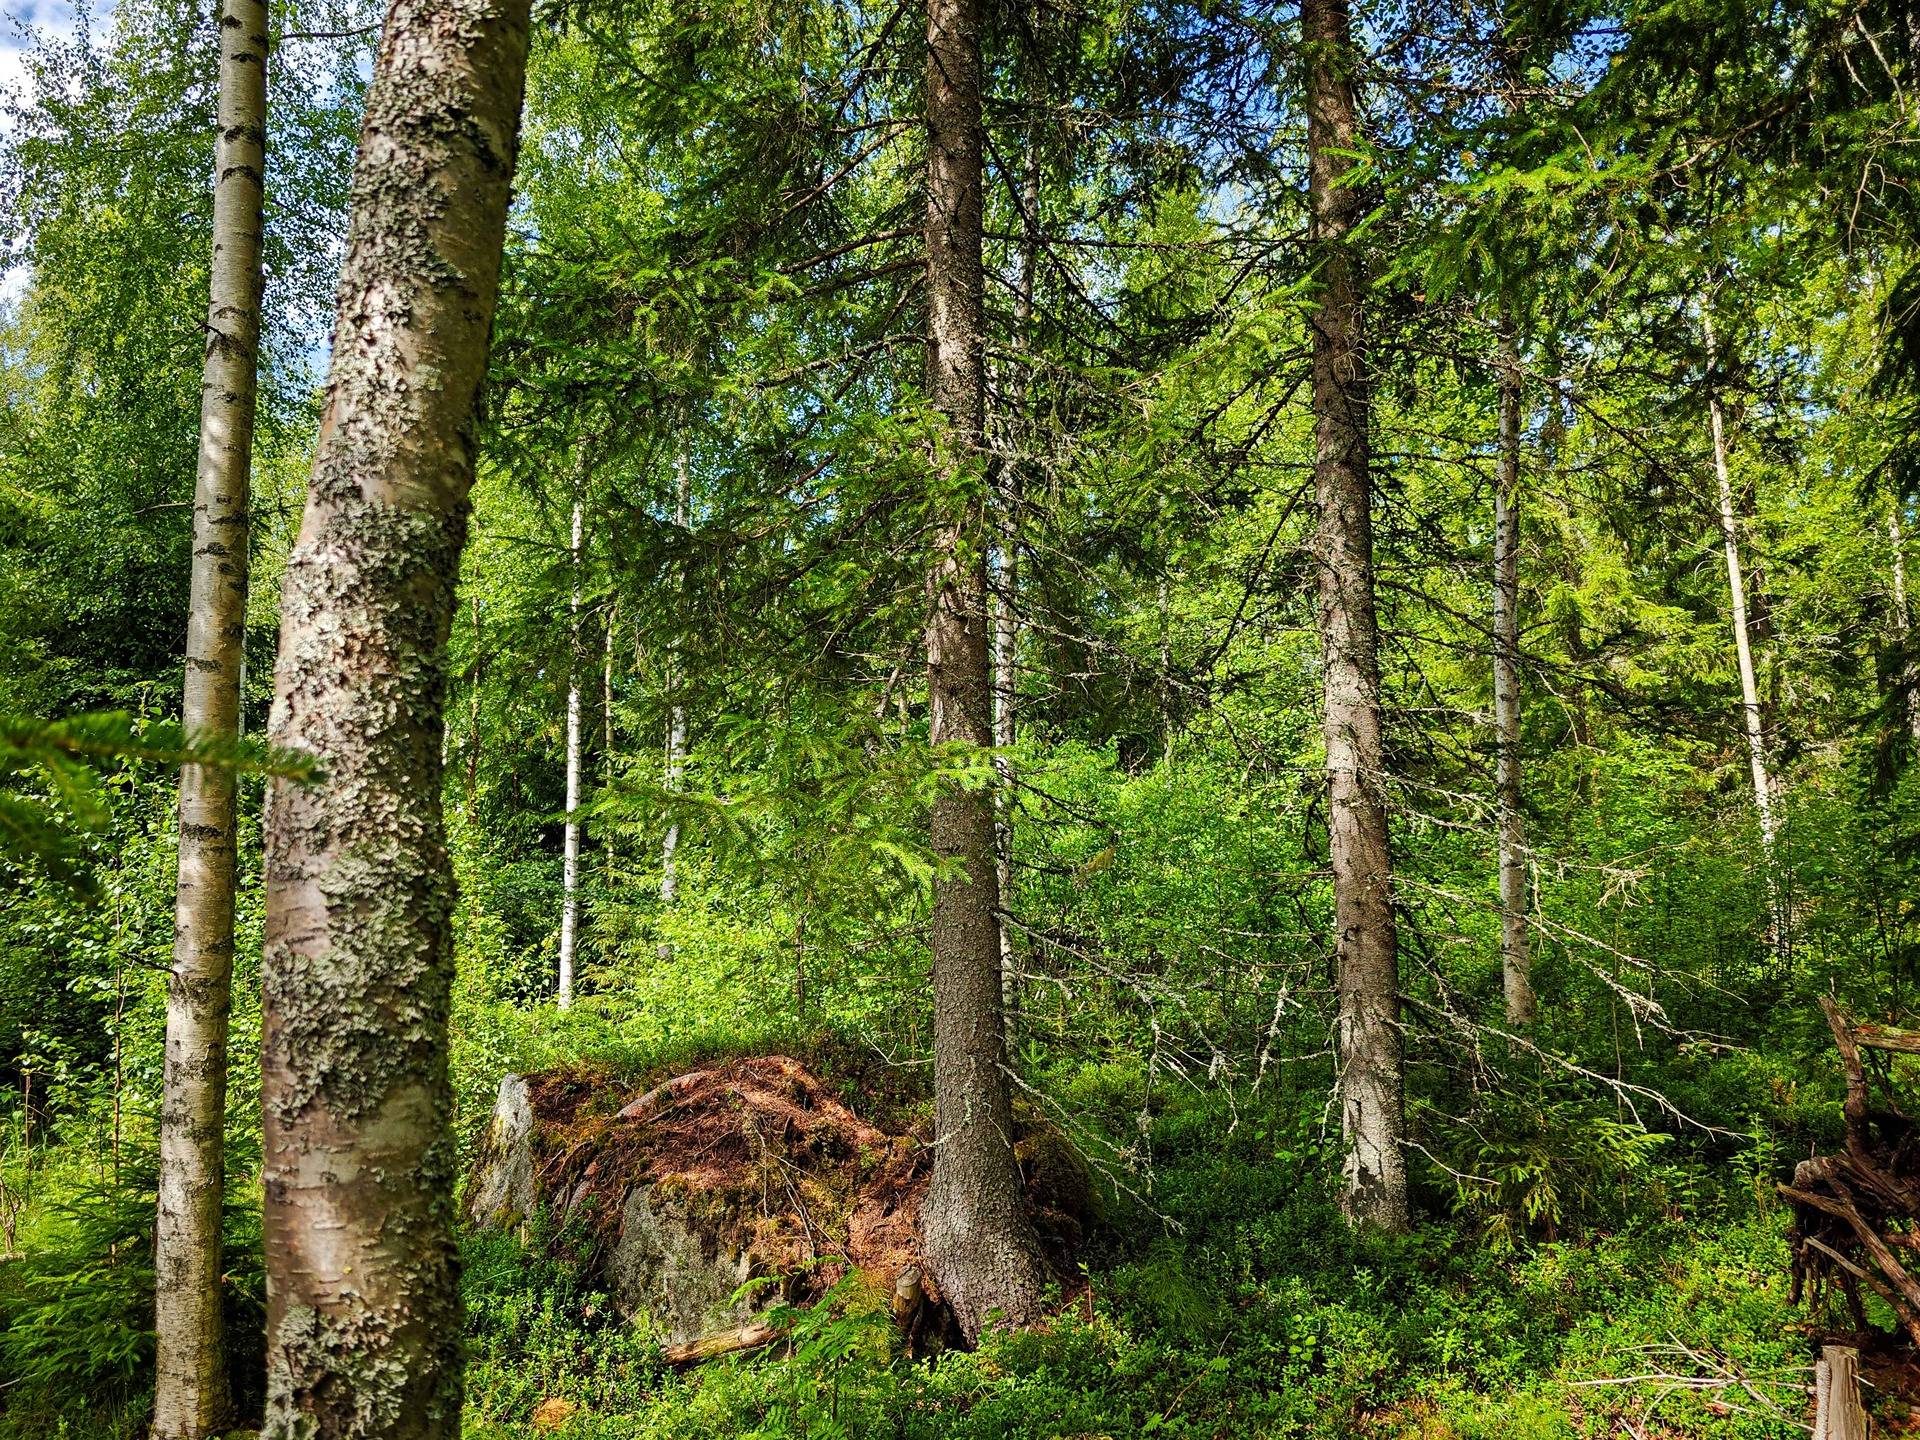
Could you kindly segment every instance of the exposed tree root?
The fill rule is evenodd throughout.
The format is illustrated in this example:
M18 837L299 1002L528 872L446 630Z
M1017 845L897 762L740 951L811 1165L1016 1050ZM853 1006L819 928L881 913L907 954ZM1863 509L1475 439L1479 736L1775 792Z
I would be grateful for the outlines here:
M1920 1251L1920 1132L1893 1100L1891 1085L1884 1082L1885 1107L1873 1108L1863 1049L1920 1054L1920 1033L1851 1021L1830 998L1821 1001L1841 1057L1847 1083L1845 1149L1799 1163L1792 1183L1775 1187L1794 1206L1792 1299L1798 1304L1810 1280L1817 1294L1830 1286L1839 1288L1858 1324L1864 1325L1863 1287L1887 1303L1914 1344L1920 1347L1920 1286L1899 1254Z

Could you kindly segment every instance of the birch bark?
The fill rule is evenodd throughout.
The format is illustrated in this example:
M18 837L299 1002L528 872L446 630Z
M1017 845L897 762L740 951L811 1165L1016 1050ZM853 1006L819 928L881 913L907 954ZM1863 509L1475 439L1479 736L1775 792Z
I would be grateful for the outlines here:
M446 650L474 471L473 415L496 301L529 38L529 0L393 0L372 79L354 181L328 391L303 521L286 567L271 736L276 745L312 757L322 777L315 783L276 782L267 845L262 1064L264 1221L268 1292L266 1440L453 1440L460 1432L462 1322L453 1231L454 1136L447 1052L453 891L442 810L441 740L446 702Z
M174 952L168 990L155 1247L156 1370L152 1433L156 1440L192 1440L219 1432L230 1417L222 1328L221 1221L225 1181L224 1127L236 882L236 777L231 769L189 765L181 774ZM194 536L182 719L189 734L214 741L240 735L248 577L250 463L257 394L266 119L267 15L263 0L222 0L218 28L220 50L211 279L194 512Z
M1522 454L1523 381L1517 344L1510 328L1503 323L1500 341L1500 380L1499 453L1494 496L1494 577L1493 658L1499 889L1501 909L1501 954L1506 1020L1517 1028L1532 1025L1536 1017L1526 905L1527 870L1520 748L1519 587L1519 525L1517 500Z

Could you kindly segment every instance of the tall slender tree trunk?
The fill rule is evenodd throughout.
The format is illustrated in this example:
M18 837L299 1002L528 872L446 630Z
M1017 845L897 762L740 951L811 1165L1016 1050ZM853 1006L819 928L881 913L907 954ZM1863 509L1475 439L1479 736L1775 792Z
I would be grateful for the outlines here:
M615 733L614 702L614 645L618 619L617 606L610 603L603 629L601 715L602 729L599 773L604 784L612 779ZM610 826L602 841L604 883L611 885L614 873L614 847Z
M272 734L274 744L314 758L318 782L277 781L267 852L262 1071L265 1248L268 1278L268 1440L450 1440L460 1432L462 1322L452 1227L455 1148L447 1050L454 887L444 839L440 742L446 699L446 652L474 469L473 416L496 298L529 38L529 0L393 0L372 80L355 177L328 395L301 529L286 569Z
M671 657L667 679L670 692L665 762L667 789L678 793L684 780L687 739L687 716L682 694L683 681L680 656ZM683 531L691 529L691 485L687 438L683 432L676 462L675 525ZM677 893L677 851L680 837L678 820L670 823L663 841L661 895L663 904L672 905ZM662 958L671 954L670 947L661 946Z
M465 792L467 817L470 822L476 818L478 773L482 749L481 726L481 698L485 675L484 636L481 601L477 588L470 600L474 652L468 698L469 708L469 742L465 759Z
M1901 501L1896 497L1889 512L1887 525L1892 568L1894 638L1899 648L1902 667L1902 686L1909 735L1920 745L1920 668L1912 655L1911 617L1908 603L1904 559L1904 536L1900 518Z
M563 901L558 963L557 1006L564 1011L573 1001L579 918L579 884L580 828L577 812L580 803L582 748L582 697L580 680L581 644L580 609L583 536L583 504L577 493L571 511L570 567L571 577L568 685L566 705L565 776L566 814L563 835Z
M156 1359L153 1427L154 1440L185 1440L217 1433L230 1418L222 1328L221 1218L224 1193L224 1126L236 878L236 777L230 768L186 766L181 775L174 957L168 989L156 1236ZM191 734L216 740L240 734L248 577L250 456L255 420L260 309L268 15L263 0L223 0L219 23L220 58L212 268L195 502L183 722Z
M976 1337L996 1311L1007 1323L1022 1324L1040 1313L1048 1271L1024 1199L1014 1156L996 911L998 886L991 798L949 787L934 801L931 839L935 852L965 873L935 884L931 929L935 1027L935 1163L923 1217L923 1236L933 1276L968 1339ZM985 571L987 529L980 485L985 405L982 199L981 22L978 0L928 0L928 276L929 395L945 421L934 460L938 502L927 636L930 730L933 743L988 746L993 739Z
M993 703L992 726L996 754L995 853L999 906L996 912L1003 1001L1009 1045L1014 1045L1020 1010L1021 975L1013 941L1012 906L1013 805L1013 761L1009 752L1017 739L1020 514L1024 488L1022 445L1025 434L1027 377L1023 362L1030 346L1038 242L1037 211L1039 197L1038 126L1030 129L1021 186L1022 237L1015 280L1012 345L1019 354L1007 392L1009 401L997 471L999 483L995 553L998 583L994 598L992 643Z
M1710 388L1708 400L1711 446L1717 486L1718 510L1728 578L1731 615L1741 687L1743 720L1747 743L1755 804L1770 870L1777 836L1773 784L1768 764L1765 729L1751 644L1747 598L1738 537L1738 517L1730 478L1723 415L1717 388ZM1702 304L1702 322L1710 363L1718 365L1717 342L1710 315Z
M1369 396L1361 263L1350 242L1365 202L1345 178L1359 139L1352 79L1355 59L1346 0L1303 0L1311 216L1319 285L1312 335L1318 525L1319 616L1323 653L1330 848L1334 881L1339 1005L1338 1082L1345 1146L1343 1208L1352 1222L1398 1232L1408 1226L1403 1104L1403 1055L1398 1012L1397 942L1392 897L1378 666L1370 503Z
M1501 910L1501 952L1506 1019L1515 1026L1530 1026L1536 1017L1526 905L1527 871L1520 758L1519 575L1519 527L1517 497L1521 468L1523 389L1518 347L1510 326L1503 319L1499 341L1499 449L1494 496L1493 666L1499 887Z

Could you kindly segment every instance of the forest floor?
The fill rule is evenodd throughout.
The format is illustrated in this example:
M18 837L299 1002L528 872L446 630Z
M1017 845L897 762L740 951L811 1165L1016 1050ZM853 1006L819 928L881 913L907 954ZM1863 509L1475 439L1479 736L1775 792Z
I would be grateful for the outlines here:
M1082 1255L1090 1292L1041 1329L991 1338L976 1352L905 1358L881 1296L848 1279L818 1303L792 1310L783 1344L686 1372L662 1365L656 1344L620 1319L587 1272L559 1253L480 1232L466 1238L466 1281L471 1333L467 1434L476 1437L887 1437L915 1440L1119 1440L1132 1436L1239 1437L1345 1436L1541 1440L1581 1437L1783 1437L1805 1433L1815 1329L1788 1301L1786 1214L1757 1172L1713 1188L1706 1168L1669 1167L1653 1179L1639 1222L1548 1241L1468 1218L1435 1220L1402 1240L1350 1237L1313 1177L1330 1172L1319 1139L1196 1096L1160 1108L1150 1121L1151 1181L1133 1176L1136 1196L1109 1185ZM1888 1348L1868 1356L1869 1397L1883 1434L1906 1433L1920 1371ZM1082 1078L1073 1096L1082 1114L1098 1114L1105 1101L1098 1076ZM893 1096L894 1122L912 1103Z
M1338 1168L1318 1094L1263 1091L1260 1097L1158 1087L1145 1115L1138 1071L1107 1064L1028 1077L1073 1122L1086 1150L1132 1145L1132 1170L1110 1149L1079 1252L1084 1291L1047 1326L991 1337L976 1351L907 1357L884 1294L851 1269L841 1279L793 1286L776 1345L687 1369L665 1364L659 1339L621 1317L584 1251L477 1228L462 1235L469 1343L465 1434L472 1440L776 1440L1125 1440L1137 1436L1248 1440L1354 1436L1372 1440L1781 1440L1807 1434L1812 1357L1845 1316L1789 1302L1788 1210L1772 1192L1784 1149L1813 1143L1674 1139L1629 1175L1554 1161L1514 1198L1564 1217L1552 1226L1464 1201L1423 1168L1416 1233L1395 1239L1353 1235L1340 1220L1326 1187ZM24 1217L25 1256L0 1265L0 1335L41 1374L0 1375L0 1440L131 1440L143 1432L152 1271L80 1258L121 1253L151 1229L151 1192L129 1174L107 1200ZM896 1139L925 1131L924 1067L884 1066L865 1048L763 1036L750 1054L795 1054L851 1112L830 1129L867 1126ZM768 1060L681 1046L623 1060L547 1053L535 1069L586 1063L625 1104L670 1078L704 1074L686 1094L768 1089L758 1114L772 1127L796 1078ZM232 1357L237 1386L262 1372L256 1181L238 1176L230 1227ZM1877 1436L1920 1434L1920 1362L1891 1340L1892 1316L1871 1310L1874 1332L1859 1336ZM478 1140L505 1048L460 1053L464 1122ZM87 1195L77 1152L55 1152L66 1168L42 1178L48 1194ZM724 1137L690 1113L666 1128L704 1150ZM96 1380L85 1397L59 1376L125 1375L122 1389ZM795 1127L832 1108L810 1092ZM604 1122L581 1110L572 1139Z

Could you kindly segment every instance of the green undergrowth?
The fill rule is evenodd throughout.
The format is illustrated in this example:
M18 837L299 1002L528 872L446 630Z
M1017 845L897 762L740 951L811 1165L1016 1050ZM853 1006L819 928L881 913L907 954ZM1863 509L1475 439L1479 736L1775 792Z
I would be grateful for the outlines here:
M1787 1437L1801 1421L1807 1341L1802 1318L1787 1306L1785 1217L1750 1184L1690 1195L1687 1210L1665 1198L1572 1241L1504 1243L1501 1229L1458 1215L1396 1240L1348 1236L1325 1192L1326 1159L1311 1141L1286 1140L1199 1101L1165 1110L1153 1121L1154 1185L1132 1199L1117 1191L1085 1261L1093 1295L1036 1332L994 1336L975 1353L907 1360L886 1327L845 1292L799 1317L786 1347L677 1374L576 1275L497 1236L468 1237L467 1287L472 1342L466 1434L479 1440L546 1434L572 1440L790 1436L970 1440L1151 1436L1210 1437L1373 1436L1537 1440L1635 1433L1708 1437Z

